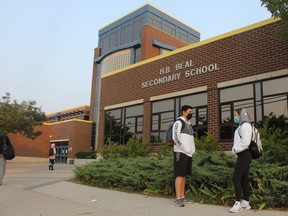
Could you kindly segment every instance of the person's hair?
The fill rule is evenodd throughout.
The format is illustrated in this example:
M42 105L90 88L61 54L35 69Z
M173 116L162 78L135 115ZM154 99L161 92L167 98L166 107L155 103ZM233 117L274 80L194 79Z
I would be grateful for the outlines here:
M242 108L238 108L238 109L233 110L240 116L240 115Z
M182 115L184 111L185 113L188 109L192 109L192 106L187 105L183 105L181 108L181 111Z

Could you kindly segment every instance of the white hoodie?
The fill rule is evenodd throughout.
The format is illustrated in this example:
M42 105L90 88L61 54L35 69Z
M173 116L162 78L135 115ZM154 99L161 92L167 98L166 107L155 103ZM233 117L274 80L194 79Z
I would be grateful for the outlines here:
M192 124L188 121L188 123L184 117L179 117L185 122L187 122L182 131L181 130L182 126L182 122L179 120L176 121L173 126L173 132L172 137L175 143L174 148L174 152L181 152L185 154L190 157L195 153L195 146L193 132Z
M234 154L237 153L241 152L249 148L252 136L252 131L251 120L246 110L247 109L242 109L240 114L240 118L239 127L235 130L234 135L234 145L233 143L232 151Z

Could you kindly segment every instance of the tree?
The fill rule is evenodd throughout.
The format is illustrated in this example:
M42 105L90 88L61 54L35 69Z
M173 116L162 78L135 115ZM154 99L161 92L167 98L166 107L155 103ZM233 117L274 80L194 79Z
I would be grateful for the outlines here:
M41 125L46 119L45 113L41 111L41 108L36 107L36 101L25 101L18 103L15 99L12 103L11 100L10 93L6 93L0 100L0 133L4 134L13 133L19 133L26 136L31 139L33 139L38 136L42 134L42 132L38 130L39 131L34 131L34 126Z
M271 12L272 16L280 18L285 21L287 21L288 21L288 0L261 0L262 3L261 6L265 6L267 9L267 10ZM287 22L286 23L280 26L277 32L281 39L288 39L288 26Z

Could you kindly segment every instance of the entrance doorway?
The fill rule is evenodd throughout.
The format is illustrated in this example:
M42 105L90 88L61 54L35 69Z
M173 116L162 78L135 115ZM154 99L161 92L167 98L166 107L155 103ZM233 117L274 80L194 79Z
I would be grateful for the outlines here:
M50 141L51 143L55 143L56 152L56 156L55 163L65 163L65 164L67 163L68 153L68 148L69 140L64 140L66 141L60 140L55 140L53 141L54 142Z

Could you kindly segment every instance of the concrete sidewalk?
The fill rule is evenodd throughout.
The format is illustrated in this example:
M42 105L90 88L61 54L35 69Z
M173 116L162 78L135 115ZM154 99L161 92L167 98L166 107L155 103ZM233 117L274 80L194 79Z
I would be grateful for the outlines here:
M73 173L74 165L55 164L55 171L48 171L48 164L20 163L9 161L7 164L7 169L3 184L0 187L0 216L7 216L69 216L84 215L107 216L168 216L183 215L206 216L219 216L232 215L228 211L229 207L206 205L196 203L192 204L186 204L185 208L174 207L174 199L160 198L96 188L78 184L66 181L73 178ZM262 216L288 216L288 211L263 211L243 210L242 212L235 214L241 216L245 215Z

